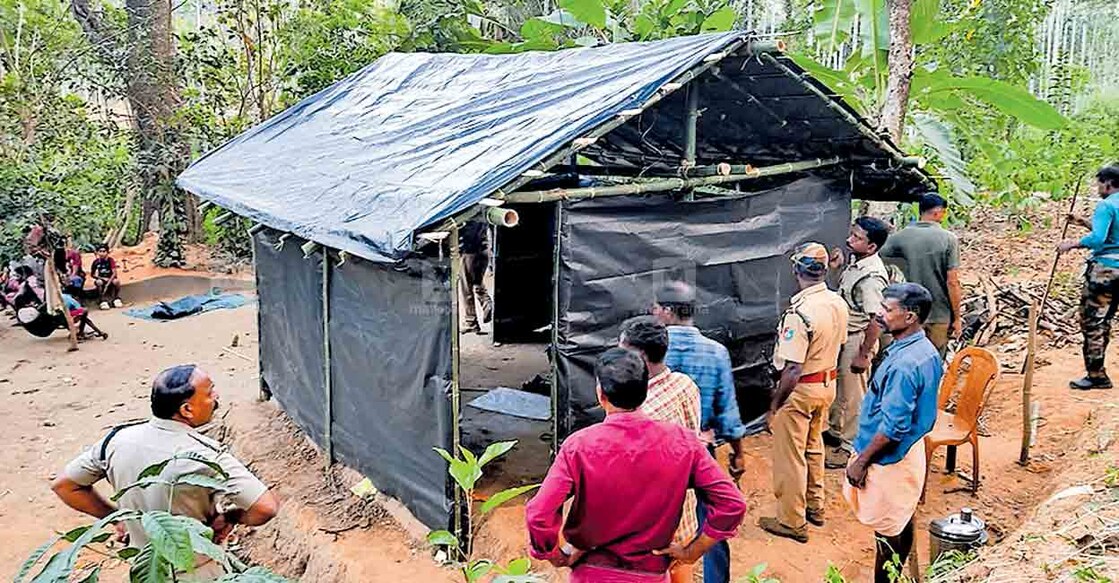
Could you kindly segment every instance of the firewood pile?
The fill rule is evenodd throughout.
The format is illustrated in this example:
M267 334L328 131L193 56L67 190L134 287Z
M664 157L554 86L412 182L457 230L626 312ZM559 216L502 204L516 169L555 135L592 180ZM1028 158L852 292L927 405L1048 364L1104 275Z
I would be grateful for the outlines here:
M1028 313L1031 302L1040 304L1045 288L1044 282L1024 282L999 285L988 277L982 277L978 285L965 287L965 297L962 307L965 326L964 337L983 347L995 347L997 352L1015 355L1024 354L1027 345L1028 325ZM1055 293L1051 293L1042 312L1038 325L1039 339L1047 339L1050 346L1057 348L1080 341L1078 304Z

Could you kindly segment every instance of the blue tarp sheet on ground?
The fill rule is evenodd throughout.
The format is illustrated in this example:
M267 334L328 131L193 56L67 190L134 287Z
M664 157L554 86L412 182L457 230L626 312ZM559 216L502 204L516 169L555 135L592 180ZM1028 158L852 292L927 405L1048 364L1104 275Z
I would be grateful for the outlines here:
M393 260L411 247L413 232L477 203L564 145L619 114L642 104L662 85L743 36L740 32L677 38L653 43L629 43L589 49L526 53L512 56L439 54L391 54L238 137L194 163L178 179L179 186L236 213L269 226L375 261Z
M203 294L187 296L170 302L159 302L153 305L141 308L134 308L124 311L127 316L145 320L164 321L178 319L192 315L220 309L232 309L240 307L246 304L248 300L240 294L230 293L226 294Z

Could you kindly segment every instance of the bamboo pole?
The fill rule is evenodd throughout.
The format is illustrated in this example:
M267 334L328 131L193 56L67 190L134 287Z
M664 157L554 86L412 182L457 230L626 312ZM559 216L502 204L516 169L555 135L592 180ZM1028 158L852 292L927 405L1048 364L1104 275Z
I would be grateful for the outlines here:
M458 283L460 275L459 228L453 225L447 238L450 258L449 282L450 294L450 325L452 357L451 364L451 424L452 428L451 445L451 454L456 457L460 455L459 450L461 446L460 423L460 359L459 292ZM463 542L464 551L468 552L472 541L468 540L471 532L470 517L469 505L471 501L465 499L460 488L452 486L454 493L452 525L456 536Z
M519 192L506 195L505 200L512 203L541 203L562 200L616 196L661 192L730 183L763 177L803 171L840 164L844 161L838 157L820 159L756 168L751 173L693 178L669 178L646 182L613 186L569 189L559 189L531 192Z
M323 349L324 361L323 365L324 381L324 405L325 460L326 470L328 473L334 461L332 434L333 400L330 330L329 322L330 318L329 285L331 266L328 249L324 247L322 251L322 306L323 328Z
M1036 352L1036 340L1038 316L1038 305L1035 300L1030 306L1028 316L1029 320L1025 375L1024 374L1022 396L1023 433L1019 462L1022 466L1028 464L1030 447L1033 437L1031 396Z

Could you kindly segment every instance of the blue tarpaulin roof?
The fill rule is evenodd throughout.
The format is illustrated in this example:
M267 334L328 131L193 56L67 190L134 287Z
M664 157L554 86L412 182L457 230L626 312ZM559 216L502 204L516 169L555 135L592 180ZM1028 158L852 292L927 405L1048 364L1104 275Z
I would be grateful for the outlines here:
M393 261L412 248L414 232L476 204L557 150L628 109L639 107L666 83L744 36L738 32L677 38L658 42L614 44L603 47L512 55L390 54L243 134L194 163L177 179L180 187L261 224L375 261ZM811 119L803 119L803 136L768 120L758 108L741 109L752 119L779 128L742 141L744 145L783 145L776 137L791 137L784 147L801 149L814 141ZM829 151L838 140L848 139L864 151L881 154L848 124L842 137L833 131L818 135L819 152ZM816 102L822 116L838 117ZM788 86L773 87L775 92L789 94ZM726 132L735 126L713 120ZM764 151L742 151L763 158ZM755 76L743 63L740 72ZM624 158L626 149L620 145L616 153ZM646 131L646 144L657 135ZM806 109L784 96L785 102ZM700 163L706 150L701 143Z

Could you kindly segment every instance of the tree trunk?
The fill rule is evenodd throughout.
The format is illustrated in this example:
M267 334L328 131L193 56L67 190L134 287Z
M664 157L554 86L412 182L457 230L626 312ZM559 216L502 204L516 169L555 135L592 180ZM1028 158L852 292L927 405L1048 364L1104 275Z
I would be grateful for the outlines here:
M901 146L905 119L910 91L913 62L913 51L910 24L911 0L887 0L887 7L889 14L888 74L885 100L879 118L879 129L887 133L894 143ZM858 214L877 216L893 223L901 208L899 204L891 203L863 201L858 210Z
M83 29L92 45L122 78L133 118L139 146L137 155L139 182L143 199L141 233L147 231L151 217L157 213L160 218L160 240L156 255L157 264L168 266L184 265L183 235L197 240L202 230L195 205L187 204L187 194L174 187L174 179L186 166L189 160L189 146L181 135L175 113L181 101L175 68L170 0L125 0L125 10L128 16L127 34L123 36L127 44L124 48L114 45L122 35L112 30L99 9L88 0L71 0L72 13Z
M905 119L909 96L913 64L913 51L910 26L911 0L887 0L889 15L889 40L887 92L881 116L881 129L887 133L896 144L901 144Z

